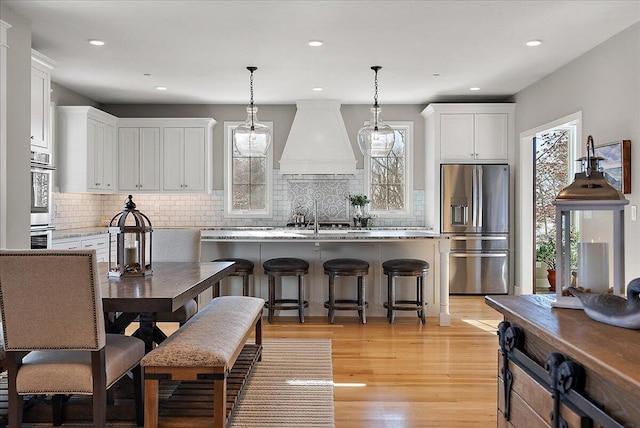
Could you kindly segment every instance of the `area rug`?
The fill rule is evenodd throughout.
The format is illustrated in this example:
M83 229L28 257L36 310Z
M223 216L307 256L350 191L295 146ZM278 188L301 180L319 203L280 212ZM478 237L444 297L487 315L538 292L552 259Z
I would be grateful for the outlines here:
M262 360L256 366L250 376L244 393L238 403L236 412L229 427L238 428L334 427L333 381L330 340L284 339L264 339ZM119 422L106 425L109 427L128 428L136 424ZM62 427L90 427L92 424L66 423ZM50 427L50 424L34 423L22 425L26 427ZM6 424L6 413L0 420Z

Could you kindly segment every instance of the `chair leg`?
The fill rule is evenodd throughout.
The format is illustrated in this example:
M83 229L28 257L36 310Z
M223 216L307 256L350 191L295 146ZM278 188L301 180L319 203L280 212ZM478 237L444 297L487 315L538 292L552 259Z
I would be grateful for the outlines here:
M91 352L93 387L93 423L94 427L102 427L106 426L106 404L107 400L106 393L106 382L105 359L105 349L104 347L99 350Z
M426 324L426 316L427 306L425 292L426 275L422 275L420 278L420 286L421 284L420 291L421 291L420 296L420 300L422 308L421 313L421 321L423 325Z
M328 319L330 324L334 324L335 306L335 277L330 274L329 277L329 288L328 293L329 291Z
M366 279L362 276L358 276L357 280L358 284L358 304L362 309L358 311L359 316L362 324L366 324L366 283Z
M8 385L8 423L9 428L21 428L22 424L23 410L23 399L17 392L17 373L21 364L21 356L13 352L6 352L7 359Z
M299 319L300 323L304 323L304 301L305 297L304 288L304 276L300 275L298 277L298 303Z
M242 276L243 286L243 296L249 296L249 276L250 275L246 274Z
M133 375L134 391L134 398L136 418L136 422L137 426L144 426L144 387L142 375L142 370L139 364L131 370Z
M271 323L273 322L274 307L275 301L275 278L273 275L269 275L268 278L268 322Z
M392 324L394 323L394 308L396 299L395 298L395 277L393 276L389 276L389 296L390 294L389 301L389 323Z
M215 298L220 296L220 283L219 281L215 283L213 287L213 293L212 297Z

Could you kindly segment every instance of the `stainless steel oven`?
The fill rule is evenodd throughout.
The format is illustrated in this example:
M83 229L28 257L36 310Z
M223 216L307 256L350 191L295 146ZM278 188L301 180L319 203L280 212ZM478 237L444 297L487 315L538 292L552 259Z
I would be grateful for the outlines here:
M31 226L31 249L50 249L52 241L52 233L55 227L51 226Z
M55 169L50 162L50 155L46 153L31 152L31 207L30 222L31 226L35 226L50 225L52 218L52 201L53 173Z

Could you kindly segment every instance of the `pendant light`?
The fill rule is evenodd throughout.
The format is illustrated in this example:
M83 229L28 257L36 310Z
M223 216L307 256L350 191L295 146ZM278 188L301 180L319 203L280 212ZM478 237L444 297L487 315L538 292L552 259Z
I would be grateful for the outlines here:
M391 151L393 147L395 138L395 132L391 127L380 120L380 108L378 104L378 71L383 67L379 66L372 66L371 68L375 74L374 84L375 84L374 104L371 110L372 117L370 121L365 124L358 132L358 142L361 152L365 155L378 157L387 156Z
M259 109L254 105L253 88L253 74L258 68L254 66L248 66L247 69L250 73L250 103L246 109L248 115L246 121L233 130L233 139L235 147L242 156L253 157L262 157L266 155L271 139L271 132L268 126L258 122L256 113Z

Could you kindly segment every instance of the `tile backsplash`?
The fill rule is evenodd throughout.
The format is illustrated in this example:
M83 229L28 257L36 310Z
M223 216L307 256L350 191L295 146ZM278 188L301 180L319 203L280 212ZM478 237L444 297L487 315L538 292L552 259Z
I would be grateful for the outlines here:
M134 200L138 209L149 217L154 227L221 227L254 226L283 226L292 221L294 213L301 211L308 215L313 213L313 201L318 199L318 216L320 221L348 221L350 217L347 195L351 193L362 193L364 185L362 170L355 175L319 176L281 176L278 170L274 170L273 215L272 219L232 219L224 217L223 190L216 190L209 194L196 194L142 193L134 194ZM54 193L54 212L53 225L58 229L68 229L100 226L114 215L122 210L127 197L126 193L105 195L66 193ZM419 227L425 224L424 190L415 190L413 194L414 216L407 218L376 218L373 226L406 227Z

